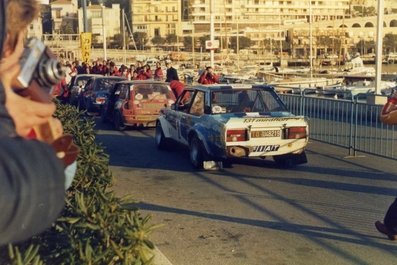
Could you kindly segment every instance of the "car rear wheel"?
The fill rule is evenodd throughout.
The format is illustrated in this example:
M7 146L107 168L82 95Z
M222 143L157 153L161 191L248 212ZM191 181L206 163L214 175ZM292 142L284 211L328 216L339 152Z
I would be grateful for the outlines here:
M168 148L168 141L164 134L162 127L160 122L157 122L156 126L155 137L155 142L158 149L163 150L167 150Z
M121 131L125 130L126 128L126 127L123 122L121 116L121 114L120 113L116 113L114 119L114 126L116 130Z
M189 145L189 150L190 160L193 166L197 169L203 169L204 155L204 151L202 145L200 141L197 137L193 137L190 142Z
M298 154L287 154L283 155L275 156L273 158L277 165L283 168L290 168L295 166L301 164L307 163L307 158L305 152L303 151L302 153Z

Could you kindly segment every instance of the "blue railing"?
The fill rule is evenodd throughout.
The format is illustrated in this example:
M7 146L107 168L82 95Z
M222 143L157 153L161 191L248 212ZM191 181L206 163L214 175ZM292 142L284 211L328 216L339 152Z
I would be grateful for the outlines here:
M359 152L367 153L393 159L397 159L397 126L386 125L380 122L379 114L383 105L372 105L358 101L357 97L352 100L347 100L319 97L307 94L307 91L303 90L299 95L295 94L280 94L280 96L290 110L297 115L303 115L309 118L310 132L310 138L331 144L347 148L350 155L355 156Z

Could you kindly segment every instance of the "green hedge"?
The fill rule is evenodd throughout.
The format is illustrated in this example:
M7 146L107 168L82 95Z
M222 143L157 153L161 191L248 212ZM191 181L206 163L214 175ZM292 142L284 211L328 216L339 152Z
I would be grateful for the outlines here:
M1 264L49 264L65 265L78 264L151 264L154 258L152 250L154 247L149 238L150 233L157 227L149 224L149 216L142 216L136 208L132 210L122 206L133 202L128 198L117 198L111 189L112 183L112 175L109 169L109 162L108 155L104 153L103 147L95 142L94 120L77 111L74 107L67 105L58 105L56 115L62 122L65 132L74 135L74 142L80 147L81 152L78 158L78 169L71 188L66 193L66 205L61 215L52 227L40 235L34 237L28 242L12 246L8 246L7 255L3 255Z

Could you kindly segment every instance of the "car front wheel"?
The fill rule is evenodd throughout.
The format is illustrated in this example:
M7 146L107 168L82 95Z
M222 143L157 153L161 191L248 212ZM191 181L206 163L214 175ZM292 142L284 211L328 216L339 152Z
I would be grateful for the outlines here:
M197 137L193 137L189 145L189 150L190 160L193 166L197 169L203 169L204 156L204 152L203 147L200 141Z
M164 134L162 127L160 122L157 122L156 126L155 137L155 142L158 149L163 150L167 150L168 148L168 141Z

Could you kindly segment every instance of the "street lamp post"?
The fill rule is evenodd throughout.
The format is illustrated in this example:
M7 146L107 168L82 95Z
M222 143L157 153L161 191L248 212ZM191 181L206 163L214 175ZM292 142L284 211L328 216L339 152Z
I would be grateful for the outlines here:
M105 6L103 2L104 1L101 1L102 13L102 27L103 43L103 53L104 61L108 60L107 59L107 47L106 38L105 21L105 15L104 17L105 10Z
M83 17L83 24L84 32L88 32L88 28L87 13L87 5L86 0L82 0L82 1L81 5L82 3Z

